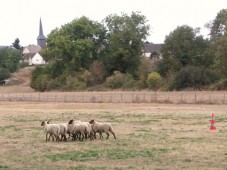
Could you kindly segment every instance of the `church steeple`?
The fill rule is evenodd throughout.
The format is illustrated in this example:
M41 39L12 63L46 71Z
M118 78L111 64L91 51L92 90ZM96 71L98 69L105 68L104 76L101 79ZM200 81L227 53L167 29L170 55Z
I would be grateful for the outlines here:
M40 19L39 30L39 34L37 38L37 43L41 48L45 48L46 46L46 38L43 34L43 31L41 17Z

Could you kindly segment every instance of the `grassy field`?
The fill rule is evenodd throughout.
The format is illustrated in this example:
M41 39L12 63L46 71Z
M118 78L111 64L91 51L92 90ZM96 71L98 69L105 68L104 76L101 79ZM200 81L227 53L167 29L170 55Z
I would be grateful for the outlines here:
M227 169L227 109L227 105L190 105L182 104L178 105L174 104L146 104L94 103L90 104L76 103L37 103L15 102L0 102L0 169L75 169L82 170L86 169L99 170L126 170L130 169L135 170L139 169L152 170L180 169L217 170ZM84 121L88 121L94 118L98 121L106 121L112 123L117 139L110 136L109 140L80 141L57 142L46 142L43 129L40 125L42 120L51 120L56 123L65 122L72 118L79 119ZM210 131L210 121L212 112L215 114L217 131Z

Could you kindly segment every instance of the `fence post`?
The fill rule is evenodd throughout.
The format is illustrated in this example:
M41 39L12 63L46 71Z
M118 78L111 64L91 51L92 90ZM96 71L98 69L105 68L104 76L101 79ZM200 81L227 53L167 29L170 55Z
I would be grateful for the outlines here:
M195 104L197 100L197 94L195 92Z
M225 94L224 92L223 101L222 103L225 104Z
M157 94L155 90L154 94L155 98L155 102L157 102Z

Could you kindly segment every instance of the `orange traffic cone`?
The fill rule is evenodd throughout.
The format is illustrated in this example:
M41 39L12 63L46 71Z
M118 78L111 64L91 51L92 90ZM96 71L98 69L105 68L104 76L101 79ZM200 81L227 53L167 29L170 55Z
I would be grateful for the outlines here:
M211 123L210 130L216 130L215 123L214 113L213 115L212 113L212 119L210 121Z

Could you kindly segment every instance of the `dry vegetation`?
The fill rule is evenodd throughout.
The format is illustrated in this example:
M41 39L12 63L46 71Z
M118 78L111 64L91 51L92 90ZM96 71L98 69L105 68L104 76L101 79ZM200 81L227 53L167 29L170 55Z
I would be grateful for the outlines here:
M160 169L226 169L227 165L227 137L226 128L227 122L226 105L186 105L182 104L178 105L172 104L123 104L117 103L113 104L101 103L37 103L15 102L0 102L0 169L98 169L108 170L111 169ZM50 142L45 142L45 135L40 124L42 120L47 119L56 122L66 122L71 118L75 118L87 121L93 118L99 121L108 121L112 124L116 132L117 141L111 135L109 140L101 140L78 142L80 141L72 141L56 143ZM210 131L210 121L212 113L215 113L217 131Z

